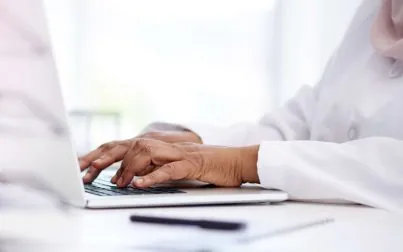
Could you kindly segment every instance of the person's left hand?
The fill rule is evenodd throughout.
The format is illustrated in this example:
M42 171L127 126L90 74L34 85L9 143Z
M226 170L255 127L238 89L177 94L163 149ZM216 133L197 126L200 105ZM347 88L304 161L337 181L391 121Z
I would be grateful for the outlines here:
M174 180L189 179L197 180L213 184L218 186L233 187L238 186L245 182L258 183L259 181L257 173L257 160L258 146L245 147L241 148L220 147L208 146L190 143L174 144L152 139L134 139L125 154L120 168L110 182L117 184L120 187L126 187L132 182L135 187L148 187L156 184ZM92 162L93 169L103 170L118 159L110 157L106 159L99 159ZM134 176L140 176L140 178L133 180Z

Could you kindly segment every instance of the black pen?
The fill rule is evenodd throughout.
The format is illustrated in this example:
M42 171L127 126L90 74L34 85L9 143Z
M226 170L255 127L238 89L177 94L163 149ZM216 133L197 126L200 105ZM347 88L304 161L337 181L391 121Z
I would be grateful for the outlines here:
M130 218L131 222L135 222L152 224L171 225L194 226L205 229L225 231L237 231L245 228L245 223L235 222L214 221L206 220L201 220L179 219L175 218L155 217L147 216L131 215Z

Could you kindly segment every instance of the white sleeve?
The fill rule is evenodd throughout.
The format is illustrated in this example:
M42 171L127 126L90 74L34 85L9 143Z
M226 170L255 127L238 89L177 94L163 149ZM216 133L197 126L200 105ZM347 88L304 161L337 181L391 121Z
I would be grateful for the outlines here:
M261 143L258 158L258 173L261 184L265 187L283 190L288 193L291 199L303 201L332 202L346 202L357 203L395 211L403 211L403 141L387 138L367 138L344 143L334 143L310 141L290 141L286 142L274 141L265 141Z

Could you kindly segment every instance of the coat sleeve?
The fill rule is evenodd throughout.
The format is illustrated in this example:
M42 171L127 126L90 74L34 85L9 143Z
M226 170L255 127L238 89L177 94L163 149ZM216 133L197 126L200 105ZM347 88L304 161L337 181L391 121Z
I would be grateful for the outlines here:
M403 141L387 138L377 138L373 137L342 143L334 143L310 141L291 141L287 142L277 141L263 141L260 145L258 160L258 172L261 184L268 188L280 189L289 193L290 198L294 200L324 202L346 202L357 203L395 211L403 212Z

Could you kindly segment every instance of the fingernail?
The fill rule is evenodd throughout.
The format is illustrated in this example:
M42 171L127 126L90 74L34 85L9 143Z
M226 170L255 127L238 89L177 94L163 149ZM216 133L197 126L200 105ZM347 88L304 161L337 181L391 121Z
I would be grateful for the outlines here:
M116 184L117 177L118 176L114 175L111 180L111 183Z
M91 174L87 173L83 178L84 181L86 181L90 180L91 176Z
M79 161L79 165L82 169L83 168L86 166L86 162L84 161Z
M142 178L138 178L137 180L136 178L136 183L139 184L143 184L144 183L144 179Z
M117 186L122 186L123 184L123 178L120 178L117 184L119 185Z

